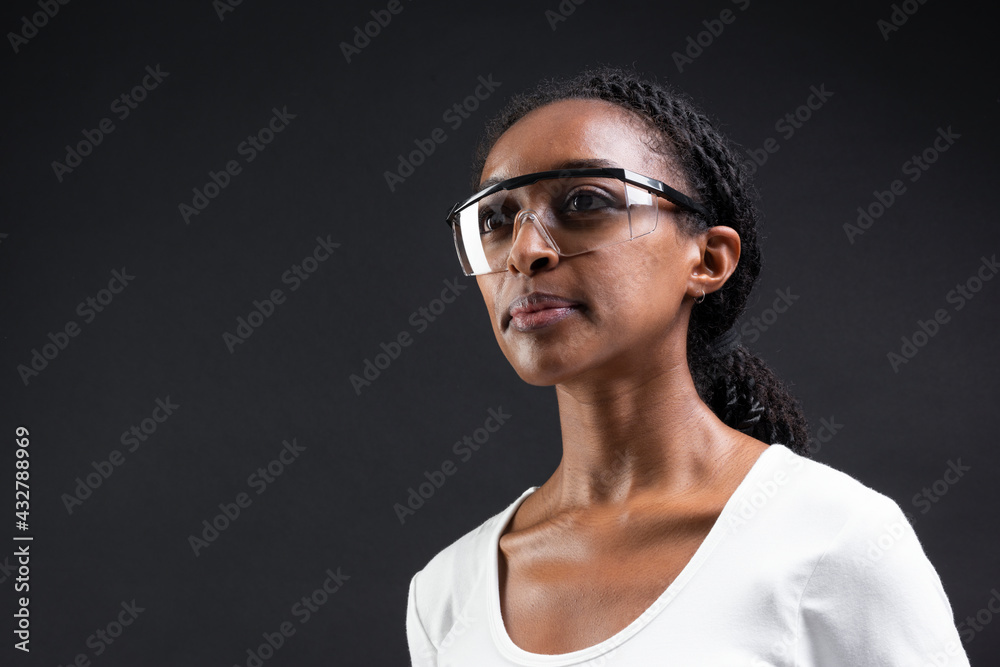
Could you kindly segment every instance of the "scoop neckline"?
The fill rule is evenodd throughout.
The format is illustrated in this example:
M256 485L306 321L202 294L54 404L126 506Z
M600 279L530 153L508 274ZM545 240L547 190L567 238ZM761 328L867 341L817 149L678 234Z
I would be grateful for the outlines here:
M555 654L540 654L527 651L516 645L510 637L503 622L500 606L499 581L499 539L519 506L539 487L535 486L529 488L506 509L491 534L489 542L490 551L489 558L490 586L488 608L488 624L496 647L504 657L526 666L558 667L576 664L599 657L620 646L648 625L681 591L730 530L729 515L738 510L737 505L756 479L767 471L765 463L773 459L779 449L791 453L783 444L774 443L761 453L725 504L714 524L691 558L674 579L653 603L628 625L617 633L595 645L567 653Z

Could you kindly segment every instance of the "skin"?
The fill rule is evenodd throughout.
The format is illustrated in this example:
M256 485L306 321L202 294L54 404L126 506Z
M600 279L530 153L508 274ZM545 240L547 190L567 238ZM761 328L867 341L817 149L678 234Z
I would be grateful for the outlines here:
M523 224L514 240L506 272L476 276L499 346L520 377L530 384L556 386L562 437L562 459L552 476L522 503L501 535L499 561L501 611L509 637L523 650L545 654L564 653L592 646L616 634L650 607L693 556L734 491L767 445L724 425L698 397L686 359L686 335L694 298L721 288L735 269L740 256L740 236L730 227L717 226L690 237L677 228L678 208L661 198L657 230L638 239L572 257L560 257L531 224ZM603 159L690 193L690 188L670 162L648 148L648 130L626 110L602 100L562 100L532 111L503 133L486 159L481 180L559 168L567 159ZM527 333L509 325L507 314L512 299L536 290L582 302L563 320Z

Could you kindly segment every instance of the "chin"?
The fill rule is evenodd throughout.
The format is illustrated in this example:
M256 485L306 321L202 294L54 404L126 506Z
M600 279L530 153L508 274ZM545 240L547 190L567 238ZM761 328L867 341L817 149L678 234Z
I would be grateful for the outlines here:
M524 349L513 352L505 348L501 349L514 370L523 381L534 386L552 386L566 381L585 370L579 367L579 361L568 359L550 349ZM574 356L580 355L580 348L573 347Z
M494 327L495 338L503 354L519 377L526 383L536 386L551 386L568 381L591 368L603 356L599 351L607 346L607 341L603 341L592 331L584 332L565 327L575 323L565 321L545 330L531 333L520 332L510 328L503 330L498 326Z
M527 372L522 369L514 368L520 378L527 384L540 387L553 386L560 382L560 377L536 372Z

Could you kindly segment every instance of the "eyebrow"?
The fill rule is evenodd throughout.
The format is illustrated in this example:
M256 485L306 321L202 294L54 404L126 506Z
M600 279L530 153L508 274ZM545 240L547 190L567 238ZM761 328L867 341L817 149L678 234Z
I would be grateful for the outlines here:
M549 170L556 170L582 168L606 168L604 167L617 168L621 167L617 163L605 159L595 158L583 158L579 159L568 160L551 166ZM512 177L496 176L482 182L479 186L479 191L485 189Z

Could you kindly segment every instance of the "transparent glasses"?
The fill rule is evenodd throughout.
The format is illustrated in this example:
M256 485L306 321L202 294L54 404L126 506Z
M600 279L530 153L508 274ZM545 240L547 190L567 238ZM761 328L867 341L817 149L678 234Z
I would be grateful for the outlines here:
M621 168L582 168L539 172L515 177L490 186L452 208L446 220L452 228L460 262L466 276L505 272L514 240L525 222L534 222L536 229L550 246L562 257L574 256L641 237L655 230L659 211L657 197L661 197L684 209L708 217L707 211L692 199L661 182Z

